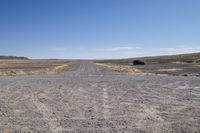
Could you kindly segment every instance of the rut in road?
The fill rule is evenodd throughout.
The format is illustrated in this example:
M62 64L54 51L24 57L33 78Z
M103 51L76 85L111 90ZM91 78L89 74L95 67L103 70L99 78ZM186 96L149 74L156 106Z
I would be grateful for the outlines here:
M62 74L48 75L21 76L11 77L0 77L0 132L44 132L48 133L71 132L146 132L200 132L200 85L199 87L200 78L194 77L159 76L155 75L146 76L144 75L128 75L123 73L119 73L103 68L97 66L91 63L84 61L79 62L70 70Z

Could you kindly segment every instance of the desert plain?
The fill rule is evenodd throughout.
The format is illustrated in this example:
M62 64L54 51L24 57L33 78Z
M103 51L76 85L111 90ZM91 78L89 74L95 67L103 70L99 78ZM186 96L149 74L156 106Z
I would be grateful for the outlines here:
M161 68L160 73L151 73L144 71L144 67L148 67L148 63L146 66L133 66L125 64L117 64L115 60L109 64L102 61L43 61L39 62L23 60L17 63L12 61L3 64L1 61L0 69L2 73L6 71L8 73L0 76L0 133L164 133L200 133L200 79L198 75L178 75L168 72L175 72L174 68ZM126 71L115 66L124 67L131 70ZM162 69L169 70L164 75ZM9 68L5 65L12 63ZM12 74L9 73L12 69Z

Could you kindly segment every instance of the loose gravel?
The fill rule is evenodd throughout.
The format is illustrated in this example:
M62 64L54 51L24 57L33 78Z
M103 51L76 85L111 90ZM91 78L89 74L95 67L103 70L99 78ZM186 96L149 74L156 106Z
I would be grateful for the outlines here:
M200 78L196 77L186 77L154 75L129 75L124 73L120 73L96 66L94 64L82 61L78 63L68 71L62 74L46 75L19 76L13 77L0 77L0 133L77 133L114 133L118 132L121 133L125 132L129 133L160 132L200 132Z

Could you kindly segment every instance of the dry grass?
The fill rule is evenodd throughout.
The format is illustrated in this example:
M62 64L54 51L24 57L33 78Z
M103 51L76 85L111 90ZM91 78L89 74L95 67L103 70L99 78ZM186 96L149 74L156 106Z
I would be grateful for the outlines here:
M167 69L160 69L156 71L163 72L173 72L182 70L183 69L174 68L171 68Z
M23 75L27 75L44 74L51 74L60 73L68 70L73 63L68 61L50 60L0 60L0 76L10 76Z
M99 66L113 70L119 72L124 72L130 74L132 74L140 72L141 71L133 67L128 66L116 65L111 64L107 63L106 64L102 63L93 63Z
M41 69L37 70L33 70L26 73L30 75L35 74L48 74L61 73L68 70L70 66L69 62L68 64L63 65L50 68Z

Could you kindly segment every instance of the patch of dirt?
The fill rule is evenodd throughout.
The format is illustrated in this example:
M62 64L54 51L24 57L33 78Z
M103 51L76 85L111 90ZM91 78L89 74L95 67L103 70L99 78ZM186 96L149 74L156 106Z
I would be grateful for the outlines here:
M142 72L140 70L130 66L117 65L106 63L107 64L101 63L93 63L99 66L113 70L117 72L124 72L130 74L131 74Z

